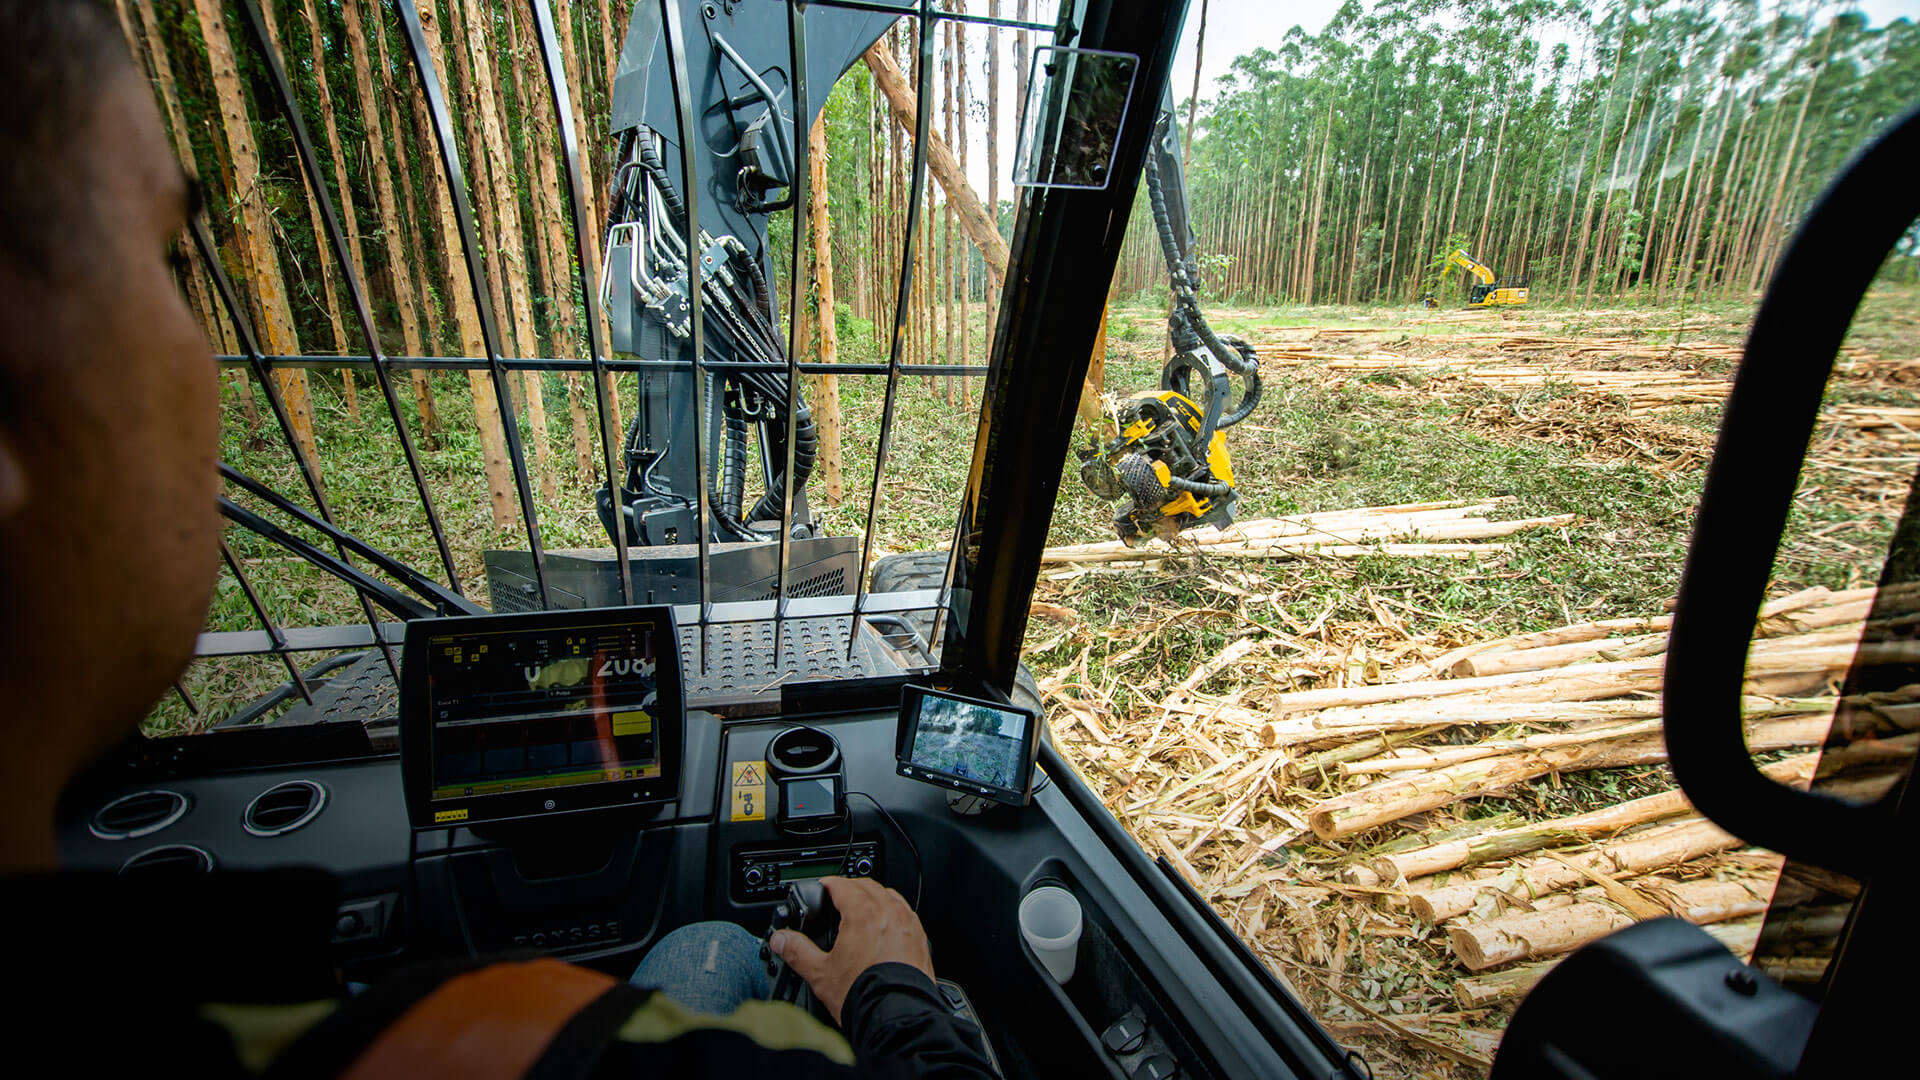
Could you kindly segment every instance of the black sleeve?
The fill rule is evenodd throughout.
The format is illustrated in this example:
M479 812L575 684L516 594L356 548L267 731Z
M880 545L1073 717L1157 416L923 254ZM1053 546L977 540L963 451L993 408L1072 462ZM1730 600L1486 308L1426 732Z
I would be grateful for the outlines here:
M893 962L874 965L857 977L842 1006L841 1025L853 1048L862 1075L886 1078L933 1077L945 1080L993 1080L996 1076L985 1054L983 1034L975 1024L955 1014L926 975L909 964Z

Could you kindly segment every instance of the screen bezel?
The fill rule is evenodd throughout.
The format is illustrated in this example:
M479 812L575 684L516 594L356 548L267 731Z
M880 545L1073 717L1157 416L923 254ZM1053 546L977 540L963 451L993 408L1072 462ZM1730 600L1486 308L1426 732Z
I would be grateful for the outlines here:
M669 802L679 798L685 735L686 693L681 669L680 638L671 605L625 607L447 617L408 621L405 628L399 725L402 777L409 819L414 829L428 829ZM654 721L660 768L659 776L633 780L615 780L564 787L433 800L432 724L429 696L428 639L454 634L583 630L610 625L648 627L656 636Z
M933 785L984 797L1007 805L1024 806L1030 802L1035 781L1041 718L1035 710L1010 703L909 684L902 688L901 704L896 729L896 771L899 775ZM1023 716L1026 720L1023 736L1023 786L1019 788L1001 788L927 768L911 761L912 738L924 700L929 697L942 698Z

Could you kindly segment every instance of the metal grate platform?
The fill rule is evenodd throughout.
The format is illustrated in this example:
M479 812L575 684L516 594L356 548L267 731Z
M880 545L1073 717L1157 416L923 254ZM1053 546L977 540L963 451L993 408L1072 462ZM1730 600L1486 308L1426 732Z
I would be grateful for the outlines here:
M709 624L704 637L709 653L705 674L700 670L701 629L697 624L681 627L683 669L690 697L702 693L730 695L767 693L788 682L877 677L899 674L905 670L897 660L897 647L863 620L851 659L846 646L847 616L785 619L779 657L775 656L774 624L770 621Z

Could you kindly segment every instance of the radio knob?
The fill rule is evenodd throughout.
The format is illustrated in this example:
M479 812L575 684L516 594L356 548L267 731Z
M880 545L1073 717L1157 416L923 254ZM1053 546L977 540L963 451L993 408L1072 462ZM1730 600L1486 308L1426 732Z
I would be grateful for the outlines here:
M758 887L764 882L765 875L762 869L756 865L745 869L744 880L749 887Z
M871 858L863 856L854 861L852 868L853 876L864 877L871 875L873 868L873 862Z

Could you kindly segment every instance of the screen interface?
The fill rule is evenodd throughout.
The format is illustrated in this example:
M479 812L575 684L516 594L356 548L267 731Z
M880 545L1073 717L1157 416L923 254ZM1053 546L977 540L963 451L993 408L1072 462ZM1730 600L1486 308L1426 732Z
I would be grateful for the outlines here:
M430 637L428 672L432 772L431 797L437 800L657 777L661 770L659 734L656 730L656 649L665 637L655 626L627 625L464 633Z
M790 818L832 817L836 811L835 786L833 781L825 779L790 779L781 781L781 793L786 802L786 816Z
M909 752L909 761L914 766L991 787L1019 791L1027 787L1023 771L1027 758L1025 734L1029 718L1023 713L930 694L921 698Z

